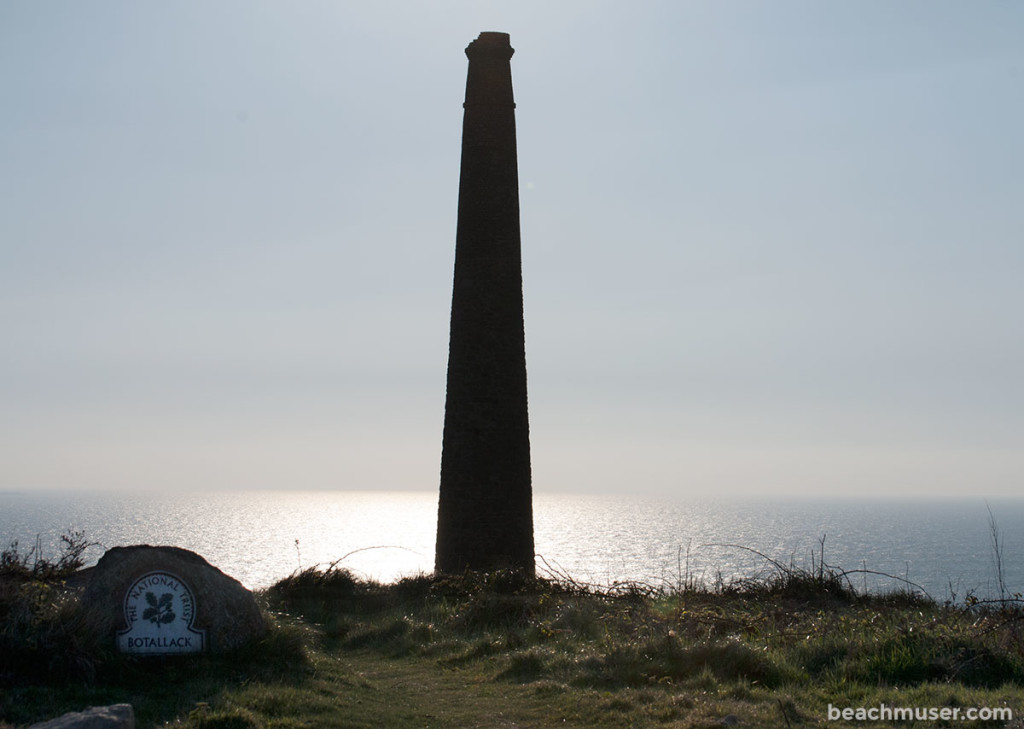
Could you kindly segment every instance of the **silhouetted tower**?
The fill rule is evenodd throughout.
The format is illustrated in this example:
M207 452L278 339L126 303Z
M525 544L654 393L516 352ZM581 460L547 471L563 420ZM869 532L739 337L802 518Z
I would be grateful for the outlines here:
M454 277L435 567L440 573L511 568L534 573L533 519L524 332L516 138L510 61L513 51L506 33L484 32L466 48L469 64L465 97Z

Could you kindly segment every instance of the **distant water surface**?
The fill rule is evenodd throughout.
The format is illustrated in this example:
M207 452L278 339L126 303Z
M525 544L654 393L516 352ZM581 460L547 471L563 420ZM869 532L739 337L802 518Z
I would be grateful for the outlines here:
M963 598L970 590L982 597L998 595L988 507L993 511L1003 547L1004 583L1013 591L1024 591L1024 501L840 501L695 501L691 499L539 494L535 496L535 538L541 571L548 568L586 582L636 581L674 584L688 574L710 581L757 575L767 568L765 560L745 547L784 563L807 567L820 558L822 536L826 563L847 569L867 568L912 580L938 599ZM251 588L266 587L300 567L343 560L341 564L369 577L385 580L432 570L437 496L428 492L259 492L182 494L177 496L93 494L0 494L0 536L4 545L18 539L23 549L34 544L38 535L46 554L54 555L61 534L74 529L107 547L140 543L177 545L195 551ZM898 586L894 581L871 575L854 575L854 586L879 590ZM96 547L88 553L94 563L103 552Z

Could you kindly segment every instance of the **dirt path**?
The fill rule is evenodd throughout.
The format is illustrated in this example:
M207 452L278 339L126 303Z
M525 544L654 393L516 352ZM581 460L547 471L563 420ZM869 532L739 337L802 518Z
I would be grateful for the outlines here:
M358 710L352 716L361 715L367 719L376 718L380 725L396 726L522 729L537 727L593 727L593 712L600 710L598 706L585 707L579 696L567 701L567 692L546 684L519 685L494 679L468 668L443 667L431 659L384 659L375 654L356 652L328 658L346 673L356 688ZM339 691L339 699L352 701L347 688ZM619 722L601 723L606 726L615 726Z

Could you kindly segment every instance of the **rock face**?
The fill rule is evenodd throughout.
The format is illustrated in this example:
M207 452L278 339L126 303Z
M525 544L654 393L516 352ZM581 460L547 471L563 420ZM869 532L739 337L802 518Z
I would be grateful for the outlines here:
M28 729L134 729L135 725L134 713L131 704L116 704L111 706L97 707L91 707L82 712L72 712L51 720L31 725Z
M237 581L211 565L197 553L175 547L139 545L109 549L92 570L80 600L85 617L100 634L109 636L122 651L144 654L163 654L207 651L220 654L240 647L266 632L268 625L252 594Z

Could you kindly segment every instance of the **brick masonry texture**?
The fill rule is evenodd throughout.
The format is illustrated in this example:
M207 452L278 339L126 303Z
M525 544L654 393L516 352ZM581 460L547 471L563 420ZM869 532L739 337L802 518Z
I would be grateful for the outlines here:
M507 33L484 32L465 49L469 60L464 117L446 401L442 456L437 544L435 568L442 573L510 568L534 572L532 498L523 305L516 136L510 60L513 53Z

